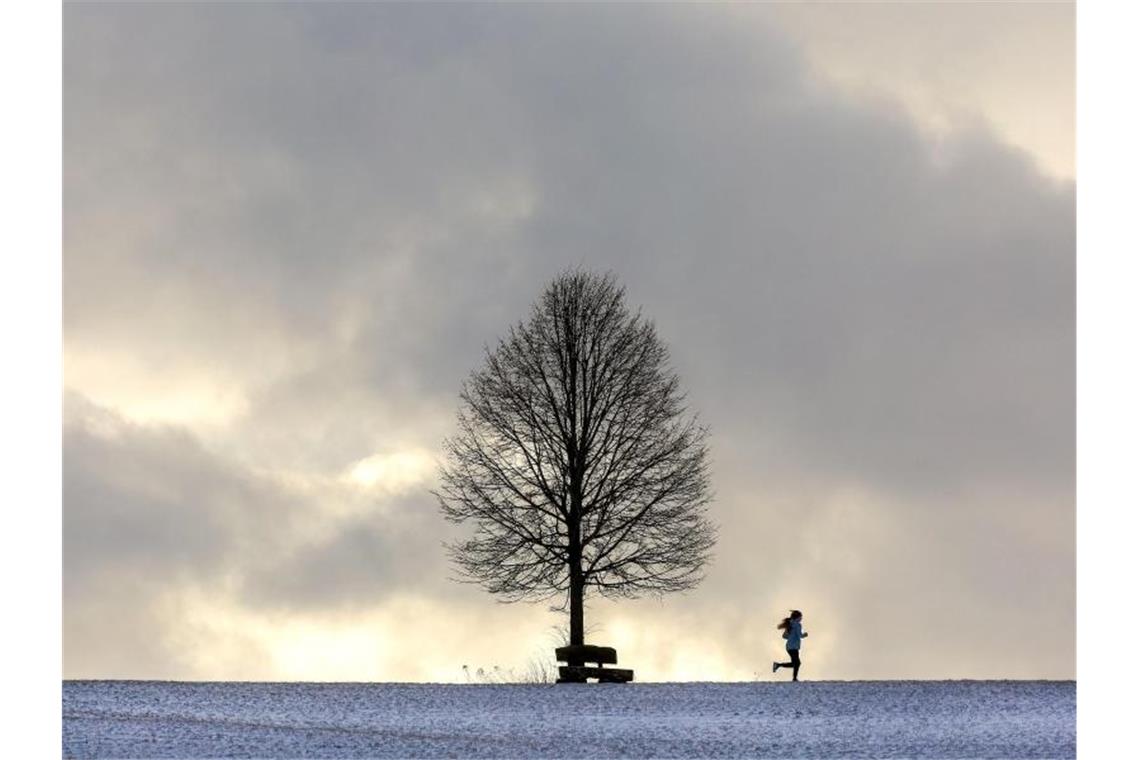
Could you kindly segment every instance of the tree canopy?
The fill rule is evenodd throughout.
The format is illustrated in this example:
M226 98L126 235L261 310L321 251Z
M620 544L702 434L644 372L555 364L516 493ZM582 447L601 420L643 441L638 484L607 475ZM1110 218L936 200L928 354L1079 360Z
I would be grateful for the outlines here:
M437 499L447 520L474 523L474 535L447 548L462 577L509 601L561 598L570 612L570 643L583 644L583 600L587 591L614 598L686 590L700 583L717 536L705 513L710 497L707 432L688 411L677 375L669 367L667 350L652 322L630 311L613 276L571 270L554 279L533 306L528 319L512 327L462 386L457 433L446 441Z

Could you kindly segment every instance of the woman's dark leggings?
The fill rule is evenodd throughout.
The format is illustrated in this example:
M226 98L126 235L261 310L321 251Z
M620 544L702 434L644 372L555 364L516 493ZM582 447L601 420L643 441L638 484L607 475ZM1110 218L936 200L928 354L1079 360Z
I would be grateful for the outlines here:
M792 661L785 663L779 663L779 667L789 667L793 668L793 680L798 680L798 673L801 663L798 649L796 650L787 650Z

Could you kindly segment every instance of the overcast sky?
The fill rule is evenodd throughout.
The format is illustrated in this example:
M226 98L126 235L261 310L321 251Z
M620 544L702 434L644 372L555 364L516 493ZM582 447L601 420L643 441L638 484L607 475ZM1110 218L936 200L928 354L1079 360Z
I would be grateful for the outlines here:
M523 667L531 657L549 657L558 617L541 605L502 605L476 588L452 583L440 541L451 534L430 496L441 439L452 431L460 382L557 272L571 265L613 271L666 339L692 405L710 427L719 545L705 584L685 595L587 607L588 639L613 646L641 680L763 678L783 646L774 625L790 606L805 611L805 678L1071 678L1075 676L1073 18L1072 5L693 6L68 4L65 9L64 496L64 677L462 681L462 667Z

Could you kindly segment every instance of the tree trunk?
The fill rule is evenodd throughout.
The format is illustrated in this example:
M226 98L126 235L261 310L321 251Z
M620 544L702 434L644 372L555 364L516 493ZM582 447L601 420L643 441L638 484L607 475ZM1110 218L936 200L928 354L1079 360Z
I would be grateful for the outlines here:
M581 517L582 493L582 474L575 464L570 476L570 507L568 541L570 588L570 645L584 645L584 616L583 601L585 585L582 566ZM571 462L576 462L576 451L569 452Z
M584 645L584 616L583 601L585 584L582 569L582 552L580 534L580 528L577 518L577 508L573 506L569 535L569 553L570 597L569 601L570 613L570 645Z
M584 585L581 578L581 571L572 569L571 574L570 603L570 645L584 645L584 612L583 607Z

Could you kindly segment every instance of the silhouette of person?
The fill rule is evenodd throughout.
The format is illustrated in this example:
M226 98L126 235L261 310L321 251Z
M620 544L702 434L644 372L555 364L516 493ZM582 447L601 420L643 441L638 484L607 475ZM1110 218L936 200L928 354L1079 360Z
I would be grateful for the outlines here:
M793 681L798 681L798 674L801 663L799 652L802 639L807 637L809 633L802 631L802 613L798 610L791 610L790 616L785 618L777 625L777 629L783 631L782 635L786 642L786 649L790 657L790 662L781 663L773 661L772 666L772 672L776 673L780 667L793 668Z

